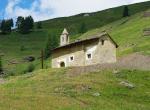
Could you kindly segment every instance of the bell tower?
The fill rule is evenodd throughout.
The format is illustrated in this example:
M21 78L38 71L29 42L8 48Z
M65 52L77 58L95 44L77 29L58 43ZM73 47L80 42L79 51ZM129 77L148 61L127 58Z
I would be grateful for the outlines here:
M64 46L63 45L69 44L69 39L70 41L69 36L69 34L66 28L65 27L60 37L60 46Z

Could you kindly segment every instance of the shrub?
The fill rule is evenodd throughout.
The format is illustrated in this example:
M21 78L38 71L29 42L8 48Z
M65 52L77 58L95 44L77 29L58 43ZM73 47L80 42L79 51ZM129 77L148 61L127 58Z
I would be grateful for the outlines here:
M24 45L23 44L20 48L20 51L25 51L26 49Z
M5 78L9 77L10 76L15 76L15 71L13 70L4 70L4 72L2 76Z
M129 15L129 10L128 6L125 6L123 12L123 17L128 17Z
M24 70L24 75L26 73L33 72L35 68L36 67L32 64L28 65L28 66L26 70Z
M38 22L37 25L37 29L42 29L42 22Z

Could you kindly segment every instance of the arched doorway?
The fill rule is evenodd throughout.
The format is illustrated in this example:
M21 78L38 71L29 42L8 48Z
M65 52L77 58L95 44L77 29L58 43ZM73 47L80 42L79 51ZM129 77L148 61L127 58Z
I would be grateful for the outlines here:
M60 67L65 67L65 62L60 62Z

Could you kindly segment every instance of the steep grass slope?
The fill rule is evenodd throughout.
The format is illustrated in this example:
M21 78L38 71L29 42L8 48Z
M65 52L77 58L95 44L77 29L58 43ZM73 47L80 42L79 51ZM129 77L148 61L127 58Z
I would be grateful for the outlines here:
M122 17L124 6L120 6L122 7L118 7L105 10L98 12L88 14L91 16L85 17L84 18L84 14L80 14L75 16L60 18L55 19L42 22L44 23L44 28L49 29L51 31L59 30L60 33L64 27L67 27L71 35L75 35L78 34L78 30L81 24L84 23L86 24L86 28L89 30L96 28L101 27L109 23L113 22L122 18ZM146 2L135 4L129 5L130 15L133 15L142 11L144 11L150 8L150 1L147 2Z
M47 70L41 70L34 73L12 78L6 83L0 86L0 109L3 110L101 110L149 110L150 108L149 104L150 98L150 71L144 71L132 70L134 71L123 70L114 75L113 70L106 71L102 71L94 73L87 74L74 77L68 77L64 69L56 70L49 69ZM131 89L119 84L123 81L127 81L133 84L136 87Z
M10 74L17 74L24 73L28 67L29 63L23 63L21 62L23 58L29 56L33 56L37 58L40 57L40 52L45 46L48 35L49 37L51 34L55 34L58 38L59 37L64 27L68 28L70 33L70 37L72 41L78 38L83 38L92 35L96 34L104 30L107 30L120 46L118 52L119 56L122 55L134 52L145 51L142 53L147 54L149 54L149 37L143 37L142 34L142 30L150 25L150 18L144 18L142 17L143 11L149 9L150 3L150 2L145 2L143 3L135 4L129 6L131 17L127 18L122 18L123 6L121 7L114 8L90 14L90 16L86 17L82 16L85 14L81 14L76 16L61 18L54 19L46 21L43 22L43 29L39 30L35 29L34 32L29 33L31 34L23 35L19 34L15 32L13 32L9 35L0 35L0 54L4 54L3 59L4 68L8 70ZM81 36L81 34L78 34L78 30L80 26L83 22L86 24L87 28L89 31L85 34ZM33 62L37 69L41 68L40 67L40 60L35 60L37 61ZM24 51L20 51L22 47L24 47ZM48 62L48 68L50 65L50 61L46 61ZM15 63L17 62L19 64L11 64L12 62ZM139 14L134 15L134 14L140 12Z
M68 77L68 74L66 73L67 69L46 69L44 70L40 70L20 76L12 77L7 78L2 85L0 79L0 110L149 110L150 108L149 104L150 100L150 71L132 70L121 70L114 74L114 70L107 70L85 74L73 77ZM68 27L71 33L71 37L72 41L78 38L85 38L99 33L105 30L110 34L119 45L118 51L118 56L120 56L135 52L139 52L150 56L150 41L149 36L143 36L143 29L150 27L150 18L143 18L143 10L149 9L150 2L145 2L147 3L138 4L130 6L131 11L133 15L127 18L121 18L122 9L121 7L100 12L91 14L89 17L83 17L83 15L73 16L74 17L56 19L43 22L43 30L36 30L28 35L21 35L15 32L10 35L5 35L7 36L0 35L0 53L4 53L3 62L4 60L4 67L11 71L11 74L15 72L15 74L20 73L26 69L29 63L18 64L12 65L8 65L8 62L13 60L15 61L19 61L23 58L29 55L34 55L37 59L40 55L40 50L44 48L47 37L52 33L56 33L58 37L64 27ZM83 35L78 34L77 32L79 25L83 22L85 22L89 31ZM131 89L119 84L123 81L127 81L136 87ZM33 62L38 70L40 65L40 60L35 60L37 61ZM25 50L21 51L21 46L25 46ZM50 61L47 59L48 64L50 65Z
M5 70L7 70L8 74L14 75L15 74L23 74L25 70L26 71L28 67L31 63L26 62L22 62L24 58L30 56L34 56L36 60L31 64L34 64L37 69L40 68L40 59L38 59L41 55L41 50L45 47L46 43L46 42L48 35L47 31L43 30L36 30L36 31L31 33L27 35L21 35L15 32L14 32L10 35L0 35L0 54L5 55L2 57L3 61L3 65Z
M146 28L150 28L150 17L143 17L144 13L142 12L140 13L139 13L127 18L124 18L122 19L107 25L103 27L92 30L88 32L81 36L80 35L80 39L82 39L91 36L96 35L101 32L105 30L106 31L110 34L113 39L117 42L119 46L118 50L118 54L119 56L127 54L136 52L140 52L144 54L150 55L150 36L144 36L144 34L143 30Z

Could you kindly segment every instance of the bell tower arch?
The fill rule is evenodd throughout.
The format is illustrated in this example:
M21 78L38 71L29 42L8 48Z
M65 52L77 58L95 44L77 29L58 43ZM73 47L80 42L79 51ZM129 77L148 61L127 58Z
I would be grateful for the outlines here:
M66 28L65 27L60 37L60 46L66 45L69 44L70 39L69 38L69 34Z

